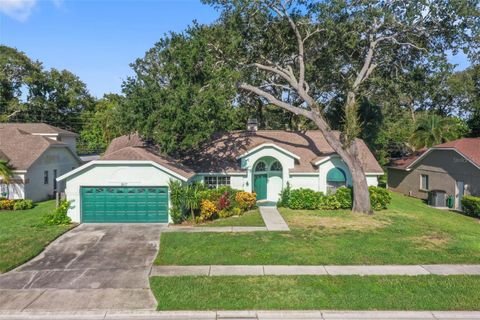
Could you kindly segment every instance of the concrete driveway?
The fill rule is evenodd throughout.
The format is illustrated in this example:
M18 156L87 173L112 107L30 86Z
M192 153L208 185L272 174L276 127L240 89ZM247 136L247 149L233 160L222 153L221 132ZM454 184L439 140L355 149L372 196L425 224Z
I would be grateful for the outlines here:
M65 234L48 246L44 252L29 262L8 273L0 275L0 310L48 311L75 310L155 309L157 303L150 291L148 277L154 259L158 250L160 233L164 226L153 224L110 224L106 225L94 224L84 224Z

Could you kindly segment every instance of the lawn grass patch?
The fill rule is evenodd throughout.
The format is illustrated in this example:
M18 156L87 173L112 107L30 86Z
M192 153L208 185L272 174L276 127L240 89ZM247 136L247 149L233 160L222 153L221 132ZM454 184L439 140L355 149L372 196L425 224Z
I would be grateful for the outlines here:
M201 265L222 264L226 265L265 264L305 265L394 264L480 263L480 224L477 219L450 212L429 207L420 200L392 193L392 202L388 210L378 211L373 216L357 214L344 210L321 211L295 210L280 208L281 213L291 228L291 232L218 233L162 233L161 238L161 248L155 263L166 265Z
M48 226L42 225L42 218L45 214L54 210L55 206L55 200L37 203L34 209L14 211L0 211L0 273L8 271L38 255L50 242L71 228L71 226Z
M428 276L273 276L241 277L237 276L219 277L152 277L150 281L151 288L158 302L158 310L266 310L270 309L299 310L325 309L346 310L480 310L480 276Z
M239 226L264 227L265 225L260 213L258 209L254 209L246 212L240 216L234 216L226 218L214 220L199 224L194 225L200 227L206 227L204 226L212 227L235 226Z

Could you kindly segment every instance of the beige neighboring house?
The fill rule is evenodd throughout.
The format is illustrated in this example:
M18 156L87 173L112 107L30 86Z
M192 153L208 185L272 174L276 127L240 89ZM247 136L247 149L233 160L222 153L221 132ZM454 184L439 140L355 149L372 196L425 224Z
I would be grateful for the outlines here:
M444 191L447 197L453 195L455 199L454 208L461 210L461 200L463 196L467 194L476 196L480 196L480 138L464 138L435 146L421 151L411 157L395 160L388 169L388 186L391 190L422 199L427 199L429 191L434 190Z
M76 153L76 134L65 130L41 123L0 123L0 158L8 161L13 169L13 177L8 185L0 179L0 195L13 199L30 199L34 201L39 201L54 197L55 193L64 191L64 184L56 182L56 178L78 167L83 164Z

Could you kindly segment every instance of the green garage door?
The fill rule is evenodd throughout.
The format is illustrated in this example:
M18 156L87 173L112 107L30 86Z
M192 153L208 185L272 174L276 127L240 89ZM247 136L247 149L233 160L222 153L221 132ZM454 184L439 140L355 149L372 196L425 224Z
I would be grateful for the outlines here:
M168 187L81 187L81 200L82 222L99 223L164 223L168 222Z

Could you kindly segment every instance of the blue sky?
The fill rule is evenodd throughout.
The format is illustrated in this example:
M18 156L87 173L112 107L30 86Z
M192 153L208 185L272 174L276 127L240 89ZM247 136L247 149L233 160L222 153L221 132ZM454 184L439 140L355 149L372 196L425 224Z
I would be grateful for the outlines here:
M87 85L91 93L99 97L108 92L120 92L122 80L132 74L129 64L143 55L150 48L168 31L182 31L194 20L204 23L210 23L218 17L218 13L212 8L203 4L198 0L146 0L142 1L126 0L105 0L101 1L85 0L66 1L54 0L0 0L0 43L14 47L26 53L30 58L42 61L47 68L67 69L80 77ZM9 7L5 8L5 3L9 3ZM17 2L23 4L16 7Z
M69 0L0 0L0 43L17 48L33 59L41 61L48 68L67 69L80 77L87 85L91 93L98 97L110 92L121 93L121 84L123 79L132 74L129 64L141 56L168 31L182 31L194 20L204 23L210 23L218 17L218 13L211 7L201 4L200 0ZM451 57L453 63L459 64L458 69L463 69L470 64L464 56Z

